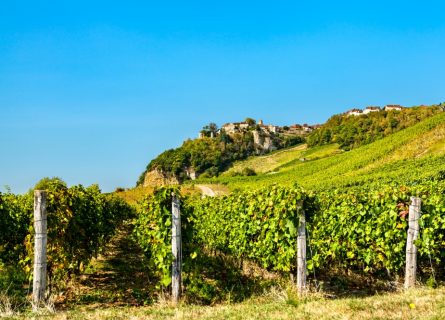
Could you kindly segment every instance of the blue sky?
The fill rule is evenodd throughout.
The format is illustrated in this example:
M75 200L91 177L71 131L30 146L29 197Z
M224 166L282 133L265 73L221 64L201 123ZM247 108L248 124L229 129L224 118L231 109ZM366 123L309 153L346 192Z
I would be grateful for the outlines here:
M16 193L24 192L44 176L59 176L69 184L99 184L105 192L119 187L132 187L150 160L166 149L179 146L185 138L196 137L201 127L210 122L223 123L251 117L275 124L319 123L349 108L371 105L402 104L407 106L445 102L445 5L438 1L169 1L7 1L0 3L0 191L7 185Z

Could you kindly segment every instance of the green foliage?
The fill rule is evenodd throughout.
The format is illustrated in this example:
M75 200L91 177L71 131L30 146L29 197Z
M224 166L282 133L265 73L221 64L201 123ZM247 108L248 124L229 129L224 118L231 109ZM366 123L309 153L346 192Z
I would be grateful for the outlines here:
M306 193L298 187L286 188L275 186L252 192L244 192L217 198L207 198L193 202L192 206L194 210L193 219L195 233L194 240L210 250L216 250L242 258L247 258L256 262L265 268L278 271L290 271L295 265L295 259L298 219L298 214L303 210L310 212L310 199Z
M165 173L174 175L182 181L188 178L184 169L192 167L199 174L205 173L205 176L212 177L217 175L230 165L234 160L243 159L255 152L253 144L253 137L250 132L229 136L224 134L214 139L205 137L200 139L185 141L181 147L165 151L155 159L151 161L146 170L140 177L138 181L138 185L142 184L146 173L151 170L157 169Z
M234 177L237 176L254 176L257 174L254 169L253 169L249 167L245 167L244 169L243 167L241 171L233 171L228 174L228 176ZM201 177L204 178L206 177Z
M421 235L419 241L415 244L419 247L420 264L427 265L431 256L437 268L443 268L445 261L445 183L436 181L410 187L385 185L343 191L335 190L318 194L320 209L314 217L309 227L311 237L310 242L314 255L309 261L309 268L318 268L325 269L333 266L342 269L353 269L365 272L400 272L404 268L408 212L411 196L418 196L422 197Z
M254 126L256 125L256 121L252 118L247 117L244 121L246 123L250 126Z
M204 126L200 133L204 136L207 137L215 137L217 134L218 128L216 124L214 123L209 123L208 125Z
M348 150L377 140L396 132L411 126L442 111L437 105L430 107L419 107L407 108L400 111L388 111L372 112L368 114L357 116L334 115L319 129L310 134L307 140L309 146L321 145L333 143L338 143L343 149Z
M29 301L27 297L29 293L29 289L23 284L27 283L27 276L22 269L19 268L15 265L5 264L0 261L0 313L1 317L5 317L5 312L7 312L4 307L8 307L7 302L11 303L10 307L16 311L20 311L25 309L29 305Z
M70 208L73 213L65 231L62 241L65 248L68 259L74 266L75 273L80 270L81 265L86 265L92 257L96 257L104 246L114 234L116 228L120 225L122 221L128 218L132 215L132 210L125 202L118 198L110 195L102 194L97 184L86 188L80 185L68 188L68 193L70 200ZM60 230L60 226L55 228Z
M297 233L298 217L299 212L304 209L310 211L310 199L302 189L296 187L286 188L275 186L271 188L253 192L248 192L217 198L196 199L192 198L184 198L181 212L182 220L184 251L184 264L187 264L187 256L190 251L192 261L201 250L197 250L196 246L210 251L214 250L233 255L239 258L250 258L266 268L282 271L289 271L294 265L295 261L294 257ZM134 232L137 240L147 254L163 285L167 285L170 277L171 255L171 215L170 210L172 188L164 188L157 191L142 203L142 209L139 213Z
M242 172L241 173L242 175L247 176L255 176L256 174L255 170L251 168L243 168Z
M417 245L419 252L419 267L424 272L430 272L430 259L438 275L445 265L445 181L431 181L409 187L393 185L375 185L369 188L361 187L345 191L337 189L310 195L297 187L286 188L275 186L262 190L235 193L225 197L199 199L193 198L183 198L183 225L185 229L184 244L184 275L186 291L203 301L209 302L216 296L221 296L220 272L237 272L235 265L225 271L223 267L211 267L221 255L240 260L247 259L269 270L285 272L294 272L296 265L296 245L299 211L304 210L307 218L310 252L308 259L308 269L326 272L330 270L347 270L380 276L400 274L404 269L408 208L411 196L420 196L422 200L421 232ZM171 270L170 221L171 189L163 189L148 199L138 219L137 238L151 259L163 286L170 284Z
M179 196L179 191L175 188L162 188L157 190L151 195L141 202L133 233L138 243L144 251L150 263L150 267L152 274L160 280L159 284L165 287L169 285L171 281L171 266L172 262L171 245L171 220L172 192ZM189 214L188 206L181 205L181 217L183 242L186 246L191 243L190 239ZM183 249L185 254L189 251L187 249ZM181 204L183 199L180 198Z
M237 301L250 295L258 287L248 277L244 276L239 268L239 259L249 259L268 269L279 271L289 271L295 267L295 260L298 215L305 201L305 209L310 213L312 200L304 191L297 187L285 188L276 186L272 188L254 192L247 192L220 198L209 198L201 199L185 197L181 198L181 211L183 250L183 279L186 295L190 301L209 303L227 298ZM178 194L178 190L171 188L160 188L142 202L135 224L134 235L138 243L144 250L150 262L150 271L157 280L160 288L170 285L172 260L171 249L171 192Z
M23 245L25 237L28 233L28 229L31 220L33 203L32 197L25 195L15 195L10 193L4 194L0 193L0 262L11 264L16 264L19 260L26 253Z
M55 284L73 272L78 272L89 262L92 257L96 256L114 233L117 226L132 215L132 209L122 200L111 195L102 194L99 188L95 185L85 188L81 185L68 188L60 178L44 178L36 185L36 189L47 191L47 211L48 243L47 247L48 273L51 283ZM33 218L33 189L25 195L21 196L0 194L0 240L0 259L7 265L22 265L26 273L30 274L32 267L34 235Z
M204 250L193 259L188 261L184 266L183 273L183 282L185 285L185 297L187 301L194 303L199 303L210 304L220 302L241 302L255 293L263 293L264 289L270 286L271 282L256 278L244 275L239 261L230 256L219 253L213 254Z
M302 136L285 136L283 143L283 147L285 147L285 148L294 146L298 144L304 143L306 139ZM283 129L285 130L284 127Z

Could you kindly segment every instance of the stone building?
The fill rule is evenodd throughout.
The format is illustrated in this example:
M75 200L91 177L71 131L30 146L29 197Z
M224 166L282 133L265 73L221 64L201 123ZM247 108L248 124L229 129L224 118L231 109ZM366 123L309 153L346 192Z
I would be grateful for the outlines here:
M368 114L372 112L377 112L381 111L381 108L377 106L369 106L367 107L363 110L363 114Z

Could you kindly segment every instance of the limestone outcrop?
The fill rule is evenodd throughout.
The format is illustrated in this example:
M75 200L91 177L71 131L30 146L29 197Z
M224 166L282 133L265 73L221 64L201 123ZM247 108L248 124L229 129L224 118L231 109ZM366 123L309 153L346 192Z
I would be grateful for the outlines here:
M259 154L266 153L277 149L277 147L274 143L272 136L270 134L255 130L255 131L252 132L254 141L254 144L258 155Z
M156 169L146 173L144 181L143 186L147 186L156 187L168 185L177 185L180 183L178 179L175 176L168 173L165 173L157 169Z

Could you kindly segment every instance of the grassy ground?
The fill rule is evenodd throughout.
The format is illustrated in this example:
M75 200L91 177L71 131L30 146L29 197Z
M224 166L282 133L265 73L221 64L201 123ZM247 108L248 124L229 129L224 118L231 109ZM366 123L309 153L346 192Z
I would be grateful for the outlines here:
M95 307L137 306L153 302L150 299L154 287L147 275L147 262L143 253L139 246L131 239L130 234L133 226L127 222L119 231L106 248L103 254L93 261L83 274L70 282L65 292L59 297L55 301L57 308L64 309L86 305L90 307Z
M362 298L329 299L318 294L299 299L291 292L281 289L273 290L266 295L236 304L224 304L213 306L204 306L182 305L175 307L165 302L161 302L155 305L146 307L117 307L109 308L85 306L51 314L47 312L41 312L40 315L34 314L24 315L16 318L36 317L47 319L362 319L445 319L445 288L433 289L422 288L406 292L380 295Z

